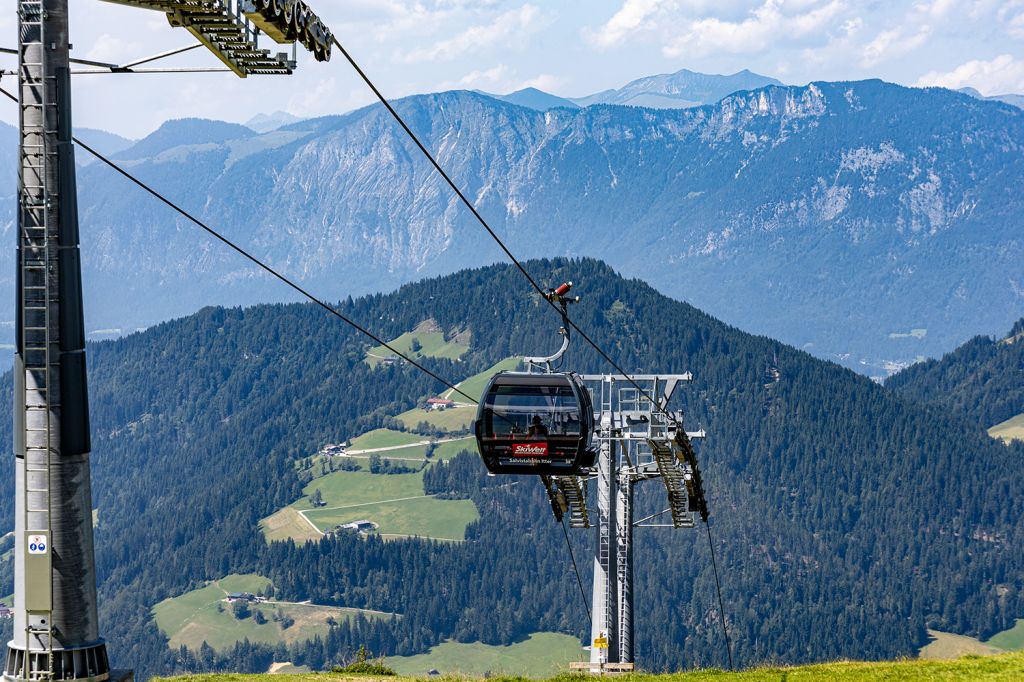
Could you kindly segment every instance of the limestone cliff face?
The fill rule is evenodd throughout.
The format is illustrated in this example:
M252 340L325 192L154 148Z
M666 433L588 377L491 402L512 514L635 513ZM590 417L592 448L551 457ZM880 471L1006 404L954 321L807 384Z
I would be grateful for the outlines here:
M409 97L397 105L412 127L515 252L522 255L593 255L751 331L766 333L861 368L943 352L974 333L996 333L1024 311L1024 240L1021 236L1024 110L944 90L909 89L876 81L767 87L731 95L715 104L678 111L602 105L536 111L464 91ZM379 106L340 116L307 121L264 134L228 124L197 120L173 122L117 156L133 172L326 298L389 288L418 277L501 260L500 252ZM80 197L88 311L94 327L132 328L189 312L205 304L287 299L288 292L96 163L80 171Z

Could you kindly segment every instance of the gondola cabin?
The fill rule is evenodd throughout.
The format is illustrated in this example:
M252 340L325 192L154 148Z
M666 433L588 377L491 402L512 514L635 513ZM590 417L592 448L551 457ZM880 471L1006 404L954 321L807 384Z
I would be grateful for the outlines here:
M500 372L492 378L480 401L474 428L480 454L488 470L495 474L573 475L592 468L597 454L590 444L595 425L591 397L579 376L572 373L545 373Z

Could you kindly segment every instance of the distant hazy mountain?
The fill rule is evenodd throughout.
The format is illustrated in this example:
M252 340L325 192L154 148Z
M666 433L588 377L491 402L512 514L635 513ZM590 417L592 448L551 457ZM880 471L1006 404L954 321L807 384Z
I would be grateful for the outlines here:
M77 128L74 135L104 155L114 155L134 145L136 141L102 130L86 128ZM93 162L92 157L86 153L76 154L76 161L83 165Z
M270 132L286 125L290 125L305 120L283 111L277 111L269 114L260 114L255 116L245 123L245 126L257 132L262 133Z
M203 119L188 118L171 120L162 125L158 130L127 148L116 154L117 158L134 160L145 158L155 158L166 151L178 149L186 154L190 148L203 148L209 145L221 145L234 140L241 140L256 136L255 132L248 127L237 124Z
M546 111L550 109L562 107L573 109L579 108L579 105L570 100L531 87L504 95L489 95L499 100L540 111Z
M1018 94L1005 94L989 96L985 96L975 89L970 87L966 87L958 89L958 91L979 99L985 100L998 101L1024 109L1024 95Z
M735 92L756 89L771 85L783 85L780 81L745 70L731 75L710 75L684 69L675 73L652 76L634 80L621 88L608 90L580 98L571 98L571 101L581 106L596 104L614 104L661 108L688 108L705 104L712 104Z
M1024 242L1020 234L1024 203L1024 111L943 89L917 89L869 81L764 88L684 111L601 106L540 112L464 91L406 98L395 105L519 256L595 255L743 328L772 336L877 376L923 356L938 356L980 332L1002 333L1024 314ZM504 256L447 190L381 107L369 107L350 114L301 122L261 136L239 125L197 120L173 121L117 156L134 173L328 299L388 289L427 275L500 260ZM133 329L196 310L204 304L291 300L289 292L113 173L95 163L79 173L79 194L89 330ZM0 207L13 246L14 173L6 170L9 190ZM0 291L13 288L13 248L0 249ZM12 297L0 296L0 321L12 321ZM9 144L3 168L14 169L13 130L4 128Z

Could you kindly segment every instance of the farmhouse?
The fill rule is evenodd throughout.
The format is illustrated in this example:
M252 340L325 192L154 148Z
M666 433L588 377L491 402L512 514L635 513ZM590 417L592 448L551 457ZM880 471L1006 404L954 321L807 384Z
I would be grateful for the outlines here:
M0 604L0 619L13 619L13 611L9 608Z
M435 397L427 399L427 410L439 410L448 409L454 407L455 403L453 400Z
M328 444L323 446L320 451L319 454L326 456L335 457L346 456L347 452L347 441L346 443L334 444Z
M368 520L358 520L338 526L340 530L353 530L361 534L367 533L376 529L378 525L373 522Z
M242 601L247 602L253 602L257 600L254 594L242 592L233 592L227 594L226 600L230 603L238 602Z

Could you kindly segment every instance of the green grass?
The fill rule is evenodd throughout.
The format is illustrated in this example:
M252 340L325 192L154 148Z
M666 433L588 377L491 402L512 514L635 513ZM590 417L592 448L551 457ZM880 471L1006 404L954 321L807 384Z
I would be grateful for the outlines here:
M661 675L633 674L622 678L629 682L783 682L936 682L1017 682L1024 678L1024 654L1014 653L988 657L967 657L954 661L928 661L910 660L876 663L844 662L785 668L761 668L735 673L709 670ZM167 678L179 682L327 682L346 679L389 679L326 674L283 676L226 674L212 674ZM581 682L592 678L586 676L565 674L555 678L561 682ZM509 678L491 677L495 681Z
M302 517L294 507L289 506L281 509L261 521L259 526L267 542L280 541L291 539L300 544L309 541L318 541L322 535L317 528Z
M492 375L500 371L513 371L519 368L521 364L521 358L513 357L501 361L490 368L455 385L462 391L475 399L479 398L485 389ZM449 389L441 396L461 402L465 402L467 398Z
M435 451L431 461L446 461L451 459L463 450L467 450L473 453L477 453L476 439L471 436L447 442L437 444Z
M919 651L920 658L935 660L951 660L967 654L988 655L1005 652L1012 652L1024 650L1024 620L1018 619L1012 628L996 634L986 641L982 641L972 637L932 630L927 631L933 640Z
M235 574L224 577L215 583L226 592L248 592L254 594L266 590L271 584L270 580L261 576L252 574L239 575Z
M1024 619L1018 619L1014 627L995 635L985 642L987 644L1005 651L1017 651L1024 650Z
M272 645L282 641L288 643L309 640L328 631L327 618L341 620L354 617L361 610L303 604L271 603L250 605L253 611L260 610L266 618L266 623L258 624L251 618L237 620L232 613L232 606L223 601L228 592L260 592L270 585L270 580L254 575L232 575L175 598L165 600L156 605L151 613L159 629L168 637L170 648L176 649L183 645L196 652L204 641L218 651L223 651L244 640ZM277 611L294 619L295 624L285 630L271 618ZM361 611L370 618L389 615L369 611Z
M1019 440L1024 441L1024 414L1020 414L992 427L988 431L989 435L994 438L1000 438L1007 442L1014 440Z
M358 450L397 447L411 445L425 440L424 436L386 429L376 429L353 439L349 449Z
M0 599L0 603L8 607L13 607L14 601L14 594L12 594L7 596Z
M966 655L990 655L1002 652L1001 650L973 638L929 629L930 642L920 650L919 655L921 659L930 660L954 660Z
M362 471L352 472L338 471L312 481L303 488L303 497L290 506L303 511L313 509L308 498L316 489L320 490L326 508L364 504L423 495L423 473L383 475Z
M415 408L396 416L409 429L416 428L418 424L425 421L432 426L453 431L463 431L468 429L476 415L476 406L467 405L441 410L426 410Z
M323 531L338 525L366 518L378 524L378 532L385 537L408 537L413 536L460 541L464 539L466 526L480 517L472 500L442 500L423 496L420 489L421 497L360 505L343 509L323 509L309 512L305 515Z
M318 540L321 532L329 531L337 525L364 519L378 523L378 532L385 536L415 536L449 540L464 540L466 526L479 518L475 504L469 500L442 500L425 496L423 485L423 471L407 474L373 474L366 471L338 471L313 480L303 488L303 497L262 521L260 525L268 541L292 538L297 541ZM326 505L316 509L312 507L309 497L318 488Z
M415 466L417 461L425 461L427 445L404 447L398 450L375 453L354 455L350 457L365 468L372 454L378 454L384 459L390 459L409 466ZM452 458L462 451L467 450L471 452L476 452L475 438L471 436L465 436L446 442L438 442L433 455L429 461L446 461Z
M556 633L535 633L525 641L508 646L493 646L480 643L469 643L445 642L424 654L406 657L388 657L384 663L401 675L424 677L433 668L445 675L460 675L472 677L482 677L485 673L536 678L546 678L566 670L570 661L586 660L588 655L575 637Z
M388 342L391 347L408 357L415 359L426 357L457 360L470 349L471 335L467 332L458 333L448 340L432 319L419 324L412 332L408 332ZM368 351L365 361L372 366L379 364L381 359L395 354L383 346L375 346ZM413 341L418 341L421 347L418 351L412 351Z

